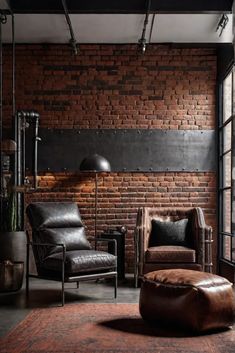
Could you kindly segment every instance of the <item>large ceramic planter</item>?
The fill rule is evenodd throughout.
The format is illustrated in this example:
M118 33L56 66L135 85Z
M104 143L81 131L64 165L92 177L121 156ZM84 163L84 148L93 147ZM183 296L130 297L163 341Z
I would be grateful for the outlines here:
M26 263L26 234L24 231L10 232L6 232L0 231L0 252L1 274L2 278L5 278L6 283L5 290L0 288L0 291L17 290L21 289L24 270L24 263ZM6 266L6 260L12 261L13 265Z
M1 231L0 234L0 261L9 260L13 262L16 261L21 261L25 262L26 260L26 233L23 231L7 232Z

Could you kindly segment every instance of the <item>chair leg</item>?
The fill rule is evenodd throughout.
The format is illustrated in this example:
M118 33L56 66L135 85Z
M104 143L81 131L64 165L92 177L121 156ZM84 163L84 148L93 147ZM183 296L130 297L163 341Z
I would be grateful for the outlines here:
M117 296L117 292L118 278L116 273L114 283L114 297L116 300Z
M77 288L79 288L79 282L77 282Z
M64 245L63 246L63 253L62 262L62 266L61 270L62 270L61 274L62 278L62 289L61 293L62 297L61 300L62 298L62 306L64 306L65 302L64 284L65 282L65 255L66 249Z
M136 262L135 266L134 279L134 287L137 288L138 288L138 279L139 275L138 270L138 266Z
M26 255L26 296L30 295L29 294L29 244L27 244Z
M26 275L26 295L28 298L29 294L29 277L27 273Z
M138 275L136 272L134 275L134 287L137 288L138 288Z
M62 287L61 296L62 306L64 306L65 302L64 286L64 276L62 276Z

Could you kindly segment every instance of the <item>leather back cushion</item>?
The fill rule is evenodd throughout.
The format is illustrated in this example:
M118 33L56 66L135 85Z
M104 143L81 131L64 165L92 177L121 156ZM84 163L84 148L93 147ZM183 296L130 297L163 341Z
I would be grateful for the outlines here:
M76 203L70 202L38 202L34 203L30 203L26 210L31 226L34 230L45 228L56 228L77 227L81 227L83 226L80 214Z
M35 242L44 243L56 244L57 243L64 244L66 247L66 251L79 250L90 250L91 246L85 235L84 227L72 228L58 228L48 229L50 228L40 230L32 234ZM37 247L38 255L40 261L42 261L48 256L55 253L62 252L62 247L58 246L52 247Z
M151 222L152 224L152 228L149 241L149 247L155 246L168 245L172 245L189 246L188 236L189 220L187 219L182 219L174 222L170 221L160 221L153 218Z

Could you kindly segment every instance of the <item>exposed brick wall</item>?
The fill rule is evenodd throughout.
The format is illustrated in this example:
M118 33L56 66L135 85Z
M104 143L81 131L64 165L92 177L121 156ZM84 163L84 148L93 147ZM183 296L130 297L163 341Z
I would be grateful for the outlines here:
M38 110L41 115L41 126L59 128L159 128L170 129L210 129L215 127L215 119L214 112L215 100L216 58L214 49L172 49L168 46L149 45L145 55L138 54L136 45L81 45L81 54L77 56L72 55L69 46L19 45L16 51L16 61L17 105L19 109L26 108ZM11 115L10 98L8 95L5 108L9 112L5 115L8 123ZM8 56L4 75L10 78L11 61Z
M152 45L148 47L145 55L138 54L136 45L81 45L81 55L73 56L69 47L61 45L19 45L16 49L16 109L36 109L41 115L40 126L54 128L111 128L166 129L215 129L215 102L216 56L214 49L174 49L169 46L159 45ZM127 225L128 231L126 246L127 270L133 269L133 231L137 208L144 205L164 207L201 206L205 212L208 224L212 225L216 235L216 177L215 173L113 173L99 177L99 230L122 224ZM40 176L40 188L38 193L26 195L27 202L34 200L72 200L77 201L88 228L93 232L93 214L94 178L78 174L48 174ZM11 85L10 81L11 73L10 46L5 49L4 64L4 126L11 126ZM216 240L214 246L214 262L216 257Z
M216 192L215 177L214 173L169 173L122 173L100 174L98 181L98 213L97 228L99 233L103 230L121 225L127 226L128 230L126 241L126 262L128 270L133 267L134 249L133 244L134 236L133 232L135 224L137 209L142 206L157 207L161 208L164 207L191 207L198 206L203 208L207 222L216 230L215 206L216 202L215 198ZM47 174L40 177L40 190L36 193L27 195L27 201L49 200L54 201L58 200L63 201L74 201L78 203L84 222L87 226L88 231L92 236L94 228L94 179L91 175L73 174L63 174L52 175L54 174ZM214 261L215 263L216 246L216 241L214 244Z

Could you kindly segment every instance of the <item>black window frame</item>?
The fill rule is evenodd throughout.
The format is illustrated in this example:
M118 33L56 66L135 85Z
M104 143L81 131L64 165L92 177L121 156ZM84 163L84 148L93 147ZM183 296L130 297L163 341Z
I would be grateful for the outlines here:
M218 132L219 160L219 166L218 164L219 172L219 188L218 186L219 202L218 222L219 228L219 260L235 267L235 254L233 254L233 243L235 246L235 228L233 231L233 217L232 213L233 209L233 200L234 196L233 186L234 182L232 177L233 169L233 158L235 158L234 143L235 133L234 129L235 127L234 123L235 115L235 109L234 105L235 99L235 68L234 64L224 77L219 87L220 93L219 97L220 97L219 121ZM224 82L231 74L231 115L224 121ZM224 231L224 196L226 191L230 190L230 232ZM224 181L224 162L225 158L229 153L231 154L230 161L230 185L226 185ZM224 150L224 130L229 123L231 123L231 145L229 149ZM225 237L230 237L230 247L229 258L225 257L225 253L224 249L225 243Z

